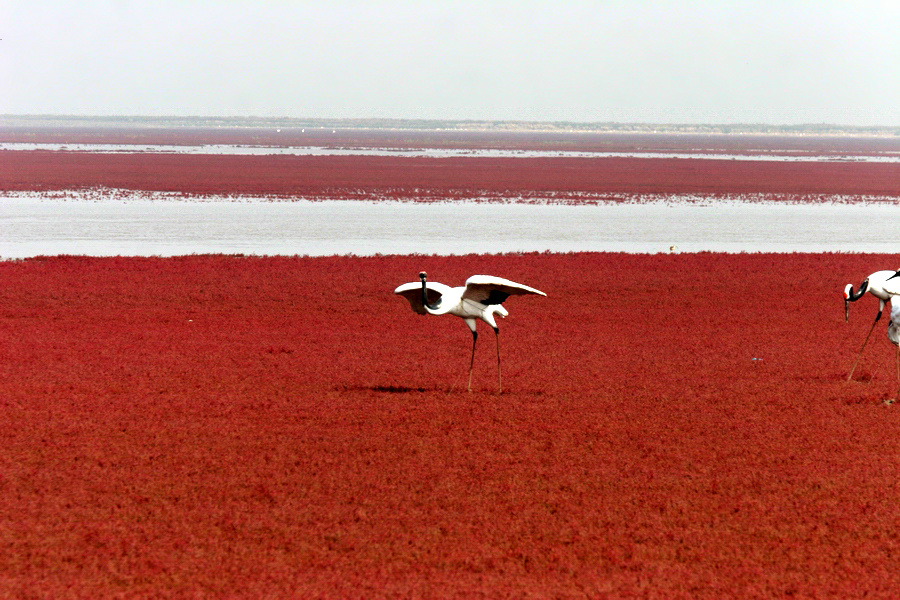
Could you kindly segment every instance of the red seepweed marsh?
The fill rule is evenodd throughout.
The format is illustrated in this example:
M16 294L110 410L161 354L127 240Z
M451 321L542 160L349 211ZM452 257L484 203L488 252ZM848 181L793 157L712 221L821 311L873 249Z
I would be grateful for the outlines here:
M83 258L49 257L0 263L0 410L3 422L0 588L12 595L214 594L323 596L644 594L681 595L885 594L899 585L892 567L897 519L895 435L900 415L883 401L897 396L892 347L878 327L851 383L845 376L877 308L876 301L855 303L845 324L840 289L894 258L874 255L746 254L629 255L596 253L476 256ZM547 292L548 298L511 298L502 327L505 394L497 396L491 336L478 349L472 395L463 390L471 337L461 321L417 316L391 290L423 270L452 286L481 271L527 282Z
M874 297L855 302L845 323L841 290L876 270L897 268L896 255L858 254L534 254L332 257L197 255L170 258L46 256L0 263L0 595L15 597L211 596L264 597L622 597L897 596L899 406L886 404L900 393L885 320L877 326L850 383L846 377L878 307ZM898 164L855 161L855 157L896 152L896 140L810 137L509 135L490 133L342 132L336 137L293 131L289 144L411 148L424 147L683 151L701 146L719 153L836 153L841 160L814 162L646 158L466 158L233 156L27 151L1 151L0 191L45 193L64 202L67 190L118 190L319 199L493 199L639 197L643 194L766 195L792 202L815 202L823 195L900 197ZM472 337L461 321L416 315L392 290L421 272L452 286L479 272L527 283L547 293L547 298L510 298L501 327L504 393L497 396L493 338L478 343L472 394L464 392ZM20 131L0 128L1 142L283 144L286 137L262 130L188 129Z

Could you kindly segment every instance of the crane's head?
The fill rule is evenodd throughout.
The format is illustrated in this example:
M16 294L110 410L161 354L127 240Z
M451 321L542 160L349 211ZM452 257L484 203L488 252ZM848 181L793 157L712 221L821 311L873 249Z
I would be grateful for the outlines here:
M853 285L848 283L844 289L844 297L845 301L849 301L853 291Z
M847 284L844 290L845 317L845 322L849 322L849 309L850 295L851 297L853 287L852 284Z
M423 271L419 273L419 275L420 279L424 281L426 279L427 275L427 273Z
M852 284L847 284L844 290L845 316L845 321L849 321L849 303L861 299L868 289L869 282L869 278L866 278L862 283L857 291L854 293Z

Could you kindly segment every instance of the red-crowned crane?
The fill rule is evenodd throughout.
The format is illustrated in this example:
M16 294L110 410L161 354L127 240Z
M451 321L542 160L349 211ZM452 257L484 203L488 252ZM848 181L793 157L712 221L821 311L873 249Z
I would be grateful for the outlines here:
M852 284L847 284L844 290L845 320L849 322L849 303L859 300L867 292L879 299L879 310L858 354L847 380L850 381L864 349L875 326L881 317L886 303L896 294L900 294L900 280L894 280L889 283L900 271L883 270L872 273L861 283L858 290L854 292ZM890 288L897 288L897 292L892 292L885 288L886 284Z
M452 287L436 282L428 282L426 272L419 272L420 281L403 284L395 289L395 293L404 297L408 300L412 309L418 314L443 315L453 315L463 319L472 332L473 341L469 372L468 391L471 392L472 375L477 337L476 320L481 319L493 328L497 342L498 381L499 393L502 393L502 377L500 365L499 330L495 318L495 314L505 318L509 312L501 305L510 295L536 295L547 296L543 291L499 277L484 275L473 275L467 279L465 286Z
M889 339L897 348L896 356L897 376L900 381L900 299L894 300L894 296L900 296L900 269L883 284L883 290L891 297L891 320L888 329L888 335Z
M891 320L888 329L888 336L890 341L897 347L896 356L896 362L898 381L900 381L900 302L891 302Z

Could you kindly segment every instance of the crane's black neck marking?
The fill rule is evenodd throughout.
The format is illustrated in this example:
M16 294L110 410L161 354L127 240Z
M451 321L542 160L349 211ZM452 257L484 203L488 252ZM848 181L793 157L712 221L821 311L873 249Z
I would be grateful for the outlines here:
M862 282L857 293L852 292L852 286L847 300L854 302L860 299L864 295L867 290L868 286L868 278Z
M441 296L432 304L428 302L428 292L426 284L426 277L424 274L420 274L420 278L422 282L422 297L423 305L427 308L431 310L436 310L440 307L441 303Z

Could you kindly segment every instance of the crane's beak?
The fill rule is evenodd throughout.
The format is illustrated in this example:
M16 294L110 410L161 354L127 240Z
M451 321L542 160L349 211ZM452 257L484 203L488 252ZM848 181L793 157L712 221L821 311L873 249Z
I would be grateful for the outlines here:
M849 301L845 298L844 302L845 304L845 322L849 322Z

